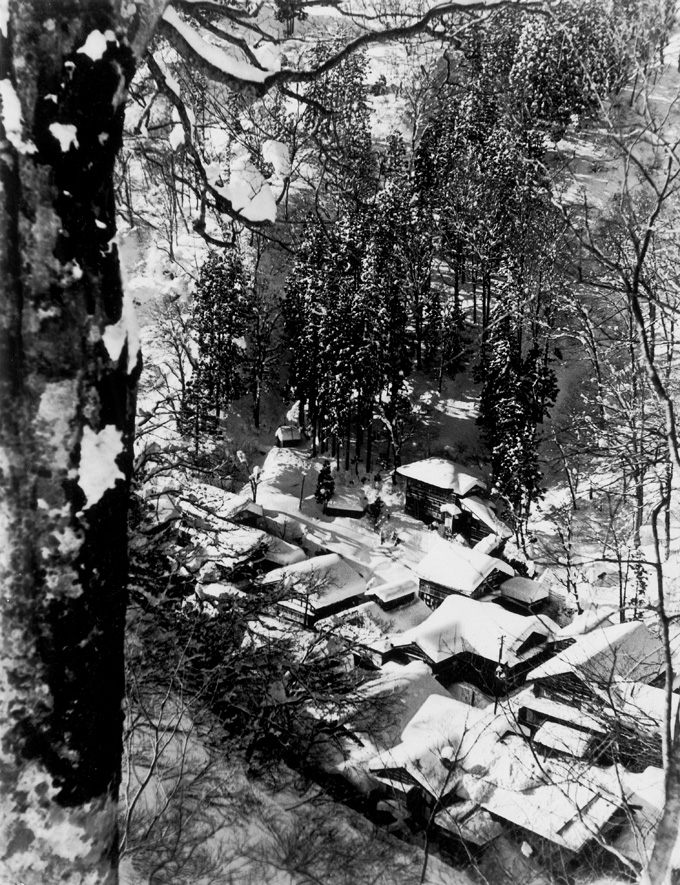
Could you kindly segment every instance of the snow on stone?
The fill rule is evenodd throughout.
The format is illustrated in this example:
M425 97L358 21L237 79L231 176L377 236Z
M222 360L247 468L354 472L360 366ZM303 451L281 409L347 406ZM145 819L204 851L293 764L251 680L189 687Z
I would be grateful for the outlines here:
M271 72L261 70L246 62L231 55L219 47L207 42L200 34L189 25L181 20L176 11L169 5L163 15L164 21L169 25L182 37L192 50L209 64L228 76L248 82L262 83Z
M77 138L77 127L73 124L52 123L49 127L50 132L59 143L63 152L69 151L72 146L78 149L79 145Z
M36 153L37 148L29 141L23 141L23 121L20 101L10 80L6 78L0 81L0 98L1 108L0 115L7 139L18 152L24 154Z
M124 449L122 431L113 425L106 425L98 434L85 425L81 445L81 452L78 482L86 497L85 510L97 503L108 489L113 488L117 480L126 478L115 462Z
M272 139L263 142L262 149L262 154L264 161L271 164L274 168L274 173L277 178L283 179L291 175L291 168L290 151L288 145Z
M118 44L113 30L108 30L102 33L100 30L93 30L88 36L83 46L77 50L77 54L83 54L87 55L94 61L101 60L106 51L108 42Z
M119 359L126 340L128 345L127 362L127 370L129 374L136 367L140 350L140 334L133 300L127 289L124 294L121 318L117 323L106 326L102 334L102 339L110 357L114 362Z

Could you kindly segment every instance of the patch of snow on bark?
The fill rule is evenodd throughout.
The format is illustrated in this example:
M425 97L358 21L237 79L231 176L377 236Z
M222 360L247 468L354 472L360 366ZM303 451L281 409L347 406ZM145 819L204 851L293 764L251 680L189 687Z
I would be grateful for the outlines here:
M106 425L98 434L85 425L81 446L81 453L79 477L79 484L86 497L85 510L97 503L108 489L113 488L117 480L126 478L116 463L116 458L124 451L122 432L113 425Z
M52 466L58 470L67 468L69 461L69 444L64 444L72 432L70 423L75 414L77 398L77 382L72 379L47 385L41 397L37 418L50 438L50 446L52 450Z
M19 99L10 80L6 78L0 81L0 98L1 108L0 115L7 139L20 154L31 154L37 151L36 147L29 141L23 141L23 124L21 106Z
M118 44L114 33L111 29L104 32L97 30L93 30L88 36L83 46L77 50L77 54L83 54L87 55L94 61L101 60L106 51L108 42Z
M8 0L0 0L0 33L5 37L7 37L8 29L9 9L8 4Z
M137 363L140 349L140 339L139 328L133 299L126 289L124 296L121 319L117 323L106 326L102 334L103 342L111 359L117 361L120 357L124 345L127 340L128 347L127 370L129 374L135 367Z
M19 881L28 868L35 876L33 881L39 881L39 874L46 875L53 866L54 859L60 858L64 864L81 864L84 859L89 859L108 828L112 828L117 809L113 800L107 799L104 809L98 800L86 803L76 809L61 809L54 801L57 790L49 773L37 763L32 762L24 765L16 790L27 796L41 795L41 804L32 803L19 818L25 829L34 837L24 850L16 851L3 859L3 869L8 877L5 881ZM80 885L97 885L101 878L97 870L86 871L77 878Z
M68 152L72 146L78 149L79 145L77 138L77 130L75 125L71 124L54 123L49 126L49 131L57 141L59 141L62 152Z

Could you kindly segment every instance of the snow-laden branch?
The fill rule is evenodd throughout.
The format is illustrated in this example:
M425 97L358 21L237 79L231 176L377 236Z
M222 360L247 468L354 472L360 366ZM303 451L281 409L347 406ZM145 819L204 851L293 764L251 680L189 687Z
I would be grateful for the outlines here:
M215 163L206 163L193 138L193 122L190 114L176 88L170 83L153 56L149 54L147 58L148 67L160 91L172 104L183 129L185 147L192 161L205 193L211 197L218 212L246 222L251 226L258 226L276 220L276 202L270 187L259 172L244 158L232 165L230 178L226 184L222 182L219 166Z
M197 69L208 78L221 83L234 91L255 98L262 96L275 85L313 80L340 64L350 55L370 45L411 38L425 32L434 23L444 17L458 13L479 13L493 11L511 6L539 12L546 10L545 0L456 0L436 5L408 24L383 27L368 31L349 41L338 51L320 65L304 70L287 69L266 71L235 55L233 50L208 42L202 34L188 22L181 19L176 10L170 6L166 9L160 24L160 33L184 56L193 62ZM217 11L204 2L180 0L182 11L187 13ZM339 13L351 18L351 13L342 10L342 2L334 4ZM244 27L251 29L250 23Z

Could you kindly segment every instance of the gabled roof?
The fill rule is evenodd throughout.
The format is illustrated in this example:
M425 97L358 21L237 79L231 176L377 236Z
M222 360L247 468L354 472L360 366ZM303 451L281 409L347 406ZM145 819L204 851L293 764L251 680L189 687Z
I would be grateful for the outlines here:
M272 585L280 582L294 594L308 594L307 603L314 609L324 608L362 595L366 588L366 582L357 571L338 554L332 553L313 558L274 570L264 577L262 585Z
M460 506L470 512L481 522L488 526L492 532L502 538L510 538L512 535L512 530L506 523L499 519L491 503L483 500L476 496L471 495L460 500Z
M254 503L251 499L219 488L215 486L187 477L177 477L178 484L165 489L162 494L166 495L183 515L209 520L212 527L219 528L222 521L228 521L249 508Z
M501 596L529 605L549 599L549 590L545 585L537 581L521 577L514 577L500 584L500 590Z
M509 717L503 708L494 714L492 708L478 709L449 697L431 695L425 701L404 729L401 742L391 749L383 752L370 761L369 770L396 786L401 782L400 774L406 774L410 782L419 785L438 800L453 791L466 771L475 774L487 769L490 761L506 750L500 750L499 737L522 730L515 717Z
M459 595L453 595L444 599L442 603L425 622L394 638L395 647L416 645L433 664L441 663L458 654L468 652L497 663L502 663L512 668L520 662L537 654L543 647L533 647L525 652L519 652L522 646L535 632L550 640L559 627L548 618L537 616L527 617L507 611L497 605L469 599Z
M271 535L264 555L264 559L282 566L288 566L306 560L306 554L302 548Z
M292 425L280 425L275 432L275 437L282 442L298 442L302 440L300 428Z
M449 490L460 496L468 494L474 488L487 489L486 482L466 467L443 458L431 458L401 466L396 470L399 474L407 478L414 479L443 490Z
M533 742L580 759L585 758L589 750L593 740L592 734L576 729L564 724L548 720L539 727L533 738Z
M521 791L497 787L489 793L481 804L484 809L496 816L538 835L574 852L578 852L590 841L600 834L603 829L622 804L622 800L612 794L580 782L575 775L558 781L538 785Z
M528 679L540 679L572 673L585 681L606 684L616 677L629 681L650 682L659 675L664 665L663 650L661 640L650 632L645 623L638 620L610 626L600 626L583 635L576 636L573 644L529 673Z
M667 699L665 689L653 686L640 682L632 682L614 677L604 687L594 686L596 692L612 710L614 715L622 714L635 720L635 724L639 727L659 733L665 720ZM671 722L675 725L680 698L676 693L672 693L670 698L671 710Z
M390 772L405 771L413 782L419 785L436 798L440 798L453 790L458 780L444 763L443 748L461 749L467 730L488 717L485 712L469 706L452 698L438 695L430 695L404 729L402 733L402 741L394 747L378 755L369 763L369 770L389 779Z
M499 559L482 552L455 543L437 539L433 548L416 567L416 573L422 579L439 585L451 590L468 595L472 594L495 569L511 577L515 575L511 566Z

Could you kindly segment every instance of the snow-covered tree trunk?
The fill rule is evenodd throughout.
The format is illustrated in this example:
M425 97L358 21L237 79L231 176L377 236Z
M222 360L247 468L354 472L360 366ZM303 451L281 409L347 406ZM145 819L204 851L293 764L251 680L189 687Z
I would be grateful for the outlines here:
M124 303L115 240L112 166L121 142L124 99L136 62L120 26L123 19L112 3L65 0L58 4L19 2L0 5L0 189L0 563L1 609L0 880L4 883L116 883L116 806L122 746L123 633L126 598L126 521L138 354L129 306Z

